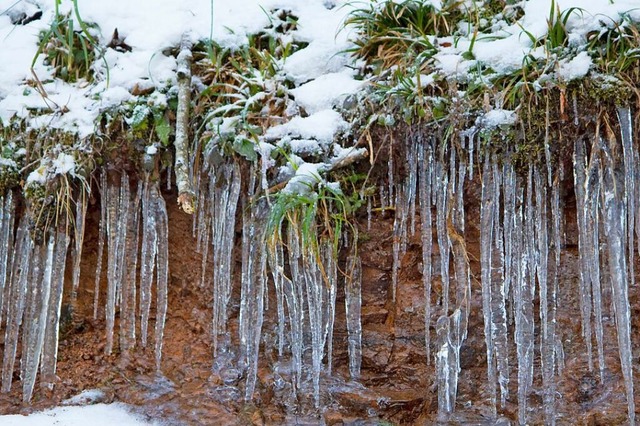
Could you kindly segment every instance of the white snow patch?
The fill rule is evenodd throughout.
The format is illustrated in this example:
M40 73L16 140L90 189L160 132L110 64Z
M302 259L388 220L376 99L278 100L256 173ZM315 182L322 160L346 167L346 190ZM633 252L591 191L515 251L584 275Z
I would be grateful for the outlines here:
M585 52L581 52L572 59L568 61L564 61L560 62L557 74L561 79L567 82L582 78L587 75L592 64L593 63L591 57Z
M322 163L318 164L304 163L298 167L294 176L289 181L282 192L286 194L306 194L312 192L316 184L324 182L324 181L320 174L322 171L326 170L326 165Z
M6 158L0 157L0 166L5 167L13 168L17 168L17 164L14 160Z
M331 110L324 110L307 117L296 116L288 122L268 129L265 136L267 140L274 140L281 139L286 136L292 136L304 139L315 139L322 143L328 143L332 142L337 132L343 130L347 127L347 123L338 112Z
M50 410L34 413L27 416L19 415L10 415L0 416L0 423L4 426L84 426L88 424L92 426L112 426L114 425L125 426L157 425L161 423L145 421L143 417L135 414L130 411L130 407L121 403L114 403L112 404L99 404L84 406L74 406L58 407Z
M513 111L501 109L494 109L484 114L479 120L482 126L486 128L493 128L504 125L514 125L517 119L517 114Z
M66 173L72 174L74 173L76 164L73 156L65 153L60 153L56 159L52 161L52 166L56 175L61 174L68 174Z
M40 166L40 167L31 172L28 176L26 180L26 185L32 184L37 184L44 185L46 182L46 172L47 170L45 166Z
M298 104L304 107L308 114L312 114L320 111L324 109L330 109L338 104L338 102L345 97L356 92L363 86L364 82L356 80L352 77L352 71L331 73L319 77L291 91L295 98Z
M83 391L79 394L72 397L62 402L62 405L85 405L94 403L104 399L107 396L104 392L98 389L88 389Z

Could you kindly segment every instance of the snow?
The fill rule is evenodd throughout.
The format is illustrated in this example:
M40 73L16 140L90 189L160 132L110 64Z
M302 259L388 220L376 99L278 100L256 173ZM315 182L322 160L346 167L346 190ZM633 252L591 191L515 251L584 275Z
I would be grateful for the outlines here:
M291 91L293 93L298 104L305 108L308 114L313 114L337 105L339 100L343 99L348 95L355 93L362 88L364 81L353 80L353 72L349 70L346 72L330 73L321 76Z
M590 68L593 63L591 57L586 52L582 52L569 61L561 61L557 73L559 78L567 82L582 78L588 73Z
M62 174L73 173L75 169L75 161L73 156L65 153L60 153L57 158L53 161L52 165L55 171L55 174Z
M327 144L332 142L335 134L339 131L343 130L347 127L347 123L338 112L329 109L325 109L308 117L296 116L288 122L271 128L266 133L266 139L271 140L280 139L288 135L298 137L304 139L315 139L322 143Z
M14 160L0 157L0 167L6 167L13 168L17 168L17 164Z
M158 422L150 422L135 414L130 411L130 407L121 403L114 403L112 404L98 404L86 406L72 406L58 407L53 409L31 414L27 416L19 415L8 415L0 416L0 423L4 426L52 426L56 425L73 426L85 426L89 421L92 426L110 426L114 425L129 426L158 425Z
M46 167L42 166L41 166L30 173L27 178L26 183L28 185L32 183L44 185L46 182Z
M98 389L88 389L83 391L79 394L64 401L63 401L62 405L85 405L98 402L104 399L106 396L104 392Z
M504 125L512 125L516 122L517 114L513 111L506 110L502 109L495 109L486 113L479 119L479 123L484 127L489 129Z
M284 194L305 194L311 192L315 185L324 181L323 180L320 174L328 167L324 164L303 163L298 168L294 176L290 180L282 191Z
M333 83L345 86L342 90L338 87L320 97L311 94L323 84L332 84L327 76L314 87L302 88L300 95L315 113L329 107L342 95L358 89L361 83L355 83L344 70L352 61L343 50L349 46L349 30L340 31L345 16L349 9L343 2L280 0L238 0L231 2L200 0L186 3L175 0L114 0L109 2L79 1L79 11L84 22L96 24L99 29L93 30L101 46L108 44L117 28L119 37L132 48L132 52L121 52L111 49L104 50L104 58L95 62L96 83L80 82L69 84L51 78L51 71L43 64L44 54L36 58L39 32L46 30L54 17L53 2L46 0L20 1L14 6L15 0L0 0L0 11L37 8L43 12L42 18L24 25L13 25L8 14L0 15L0 63L13 64L0 72L0 120L6 124L14 116L30 119L30 126L37 128L48 127L68 130L84 137L94 133L96 119L102 110L132 100L131 89L151 87L164 88L175 85L176 60L170 53L170 49L178 45L184 33L193 43L213 37L214 41L224 47L235 49L247 43L247 35L256 33L269 26L268 11L279 9L289 11L298 18L298 28L293 35L295 40L308 42L309 46L293 54L285 63L284 72L297 83L307 82L328 72L338 73ZM36 74L47 94L47 100L26 81L33 79ZM73 16L71 0L63 0L60 6L61 13ZM31 118L30 111L40 111ZM34 74L30 69L34 61Z

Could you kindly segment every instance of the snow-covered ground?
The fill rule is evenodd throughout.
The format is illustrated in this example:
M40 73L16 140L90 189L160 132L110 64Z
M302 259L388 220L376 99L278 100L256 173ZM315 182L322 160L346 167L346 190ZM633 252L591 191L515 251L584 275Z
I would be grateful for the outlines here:
M133 407L120 403L105 404L100 402L105 396L103 392L97 389L90 389L83 392L63 402L62 406L28 415L8 415L0 416L0 423L4 426L85 426L89 420L92 426L110 426L114 425L129 426L137 426L158 425L162 423L149 421L133 411Z
M93 426L111 426L115 425L124 426L139 426L156 425L160 423L146 421L140 416L132 412L130 407L124 404L118 403L100 404L84 406L70 406L58 407L53 409L32 414L27 416L19 415L10 415L0 416L0 424L6 426L84 426L90 423Z

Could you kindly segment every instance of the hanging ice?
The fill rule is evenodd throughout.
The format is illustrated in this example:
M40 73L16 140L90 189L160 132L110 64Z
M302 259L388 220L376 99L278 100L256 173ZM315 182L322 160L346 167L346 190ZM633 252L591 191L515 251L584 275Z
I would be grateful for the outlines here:
M608 246L608 259L618 343L622 372L625 382L629 421L633 425L635 421L635 414L631 336L630 311L628 294L627 243L627 213L625 207L625 172L623 160L624 154L614 137L602 142L604 158L602 181L603 197L603 217Z
M361 303L361 286L362 268L360 258L353 255L349 257L347 264L347 275L345 281L345 308L347 325L348 337L349 369L352 379L356 379L360 376L362 345Z
M227 308L231 296L232 270L232 259L235 231L235 223L236 211L240 192L241 176L239 166L234 162L223 164L211 171L211 196L209 211L205 213L212 223L213 275L213 292L214 296L213 309L213 352L215 357L218 346L218 337L226 332L227 322Z

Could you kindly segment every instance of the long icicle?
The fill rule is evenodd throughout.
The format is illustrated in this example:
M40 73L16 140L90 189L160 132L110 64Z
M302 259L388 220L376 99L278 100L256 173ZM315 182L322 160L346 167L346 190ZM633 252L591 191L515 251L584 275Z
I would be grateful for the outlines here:
M623 153L614 136L610 135L602 145L605 156L604 171L602 182L604 192L603 203L603 216L608 244L608 256L614 312L616 323L619 352L622 372L624 378L628 405L628 417L631 425L635 424L635 411L633 377L633 360L631 340L630 308L628 294L628 274L626 253L627 223L627 216L625 208L625 183L622 177L625 173L623 159Z
M422 274L425 297L425 341L427 364L431 364L431 340L430 336L431 320L431 302L432 268L432 247L433 243L432 228L431 195L433 160L430 142L424 142L418 149L419 185L419 197L421 221L422 263Z
M56 236L53 272L51 282L50 299L48 305L46 324L45 338L42 355L41 366L41 385L51 390L55 384L56 378L57 358L59 339L60 316L62 304L66 259L68 247L70 240L67 232L63 231L57 231Z
M160 192L159 185L155 185L152 190L152 210L151 214L155 215L157 242L156 254L157 258L156 263L157 267L156 276L156 308L155 339L155 352L156 370L160 371L161 363L162 351L164 330L168 305L168 288L169 266L169 230L166 204Z
M484 319L484 327L487 356L487 370L489 386L489 396L492 413L496 414L496 384L497 380L495 352L493 334L492 305L492 265L493 237L495 213L495 202L497 198L495 191L494 179L489 154L486 153L482 173L482 193L480 217L481 264L482 302L482 308Z

